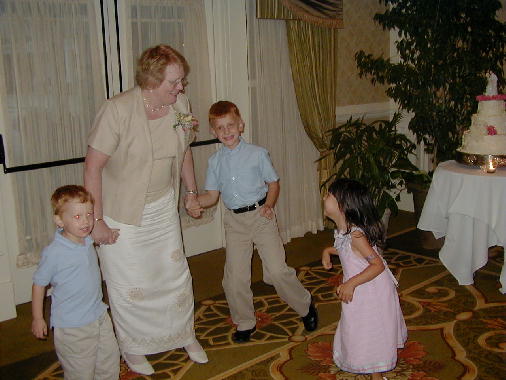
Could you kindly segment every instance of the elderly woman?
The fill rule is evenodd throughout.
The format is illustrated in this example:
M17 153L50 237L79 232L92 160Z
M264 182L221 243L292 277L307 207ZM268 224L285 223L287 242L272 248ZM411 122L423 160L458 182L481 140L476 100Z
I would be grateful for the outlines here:
M92 235L96 243L100 244L99 254L103 276L106 282L112 315L122 356L133 371L147 375L155 372L145 356L184 346L191 360L200 363L208 362L206 354L196 339L194 328L194 306L191 276L183 249L178 211L180 177L186 189L185 205L189 214L197 217L199 213L192 156L189 144L193 137L192 124L188 100L183 93L188 66L184 57L170 46L159 45L145 51L138 61L136 73L137 86L106 101L99 111L89 136L85 168L85 185L95 198L95 225Z

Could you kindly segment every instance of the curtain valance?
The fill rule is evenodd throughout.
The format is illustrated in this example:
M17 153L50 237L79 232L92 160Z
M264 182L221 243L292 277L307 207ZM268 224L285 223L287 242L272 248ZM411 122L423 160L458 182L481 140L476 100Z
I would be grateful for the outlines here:
M334 28L343 28L343 0L257 0L257 18L272 19L297 20L302 20L311 23Z

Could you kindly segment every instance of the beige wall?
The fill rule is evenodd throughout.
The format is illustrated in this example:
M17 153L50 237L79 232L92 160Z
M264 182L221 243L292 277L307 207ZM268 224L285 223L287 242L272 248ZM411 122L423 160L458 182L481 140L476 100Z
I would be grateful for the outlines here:
M385 31L372 19L375 13L383 12L385 8L376 0L350 0L343 2L343 10L344 28L339 30L339 46L338 91L337 107L388 102L388 98L385 94L386 86L372 85L367 78L359 78L354 56L359 49L377 56L389 57L390 43L389 31ZM499 20L506 23L506 0L501 0L502 8L498 13ZM506 61L503 67L506 73Z
M379 4L378 0L355 0L351 1L344 1L343 17L344 21L344 28L339 30L338 39L339 46L338 89L337 106L388 102L388 98L385 94L386 86L373 86L367 78L359 78L354 56L357 51L362 50L375 56L383 55L385 57L389 56L390 40L389 31L383 31L381 27L372 20L374 13L384 12L384 7Z

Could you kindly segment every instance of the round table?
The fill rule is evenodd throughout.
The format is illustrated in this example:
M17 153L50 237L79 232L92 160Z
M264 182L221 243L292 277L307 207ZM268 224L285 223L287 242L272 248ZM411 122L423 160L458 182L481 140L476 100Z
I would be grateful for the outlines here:
M439 164L434 173L433 178L417 227L422 230L431 231L437 239L445 236L445 242L439 253L440 260L461 285L468 285L473 283L473 275L476 270L484 266L488 260L488 248L492 246L506 246L506 168L498 168L495 173L487 173L479 168L468 166L452 161L447 161ZM501 293L506 293L506 272L504 264L500 273Z

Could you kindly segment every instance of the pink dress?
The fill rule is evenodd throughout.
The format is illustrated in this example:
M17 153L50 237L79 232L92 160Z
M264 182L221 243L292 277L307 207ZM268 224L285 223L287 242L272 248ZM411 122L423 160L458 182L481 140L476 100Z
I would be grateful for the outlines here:
M383 258L385 265L385 270L372 280L356 287L354 291L353 300L347 304L342 302L342 311L340 320L335 334L333 350L333 358L338 367L345 371L353 373L366 373L385 372L395 368L397 360L397 348L402 348L407 338L407 330L400 306L397 291L397 282ZM361 256L353 252L351 248L351 234L341 234L336 230L334 234L335 240L334 246L338 252L343 270L343 282L361 272L368 266L368 262ZM358 228L353 227L352 231L362 231ZM378 249L374 247L377 253Z

